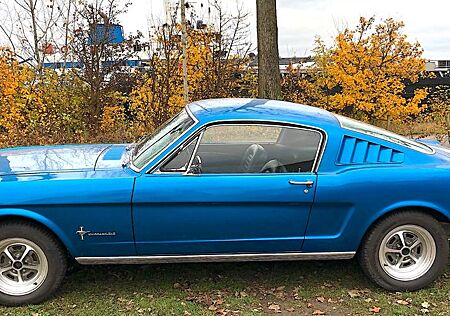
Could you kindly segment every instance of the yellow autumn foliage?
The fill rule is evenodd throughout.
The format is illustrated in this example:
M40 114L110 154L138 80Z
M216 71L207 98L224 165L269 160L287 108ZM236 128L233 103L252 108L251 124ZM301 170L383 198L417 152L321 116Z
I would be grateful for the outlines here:
M422 57L422 49L418 43L410 43L402 32L403 23L388 19L376 25L374 18L366 19L361 17L359 24L355 29L348 28L339 33L331 47L327 47L321 39L317 38L314 53L314 65L309 67L296 67L290 66L282 82L284 98L291 101L317 106L363 120L389 127L389 123L395 121L406 121L410 118L416 116L426 108L424 101L427 96L427 89L416 89L412 95L406 95L405 90L406 84L417 82L425 69L425 61Z
M160 48L152 57L148 69L142 72L118 73L117 88L106 91L103 95L100 116L89 107L90 89L80 75L80 70L57 71L48 69L38 73L31 67L19 63L8 49L0 48L0 147L37 144L92 142L127 142L149 133L184 107L182 61L179 33L179 29L175 28L172 34L159 33L156 40ZM410 43L402 33L403 23L389 19L375 26L374 19L361 19L356 29L346 29L338 35L333 46L327 47L318 39L314 54L315 65L307 68L290 66L282 81L282 93L285 100L321 107L372 122L410 121L420 114L426 122L438 121L448 130L449 123L448 90L428 97L428 111L423 104L428 92L423 89L416 90L413 95L405 96L405 85L417 81L424 70L424 61L419 43ZM210 98L233 97L254 97L257 93L257 74L250 68L245 58L223 48L220 36L212 29L195 30L191 28L188 33L187 59L189 92L190 101Z
M405 84L417 82L419 76L425 69L425 61L422 57L422 49L419 43L409 43L405 34L401 34L404 23L388 19L377 25L374 18L369 19L361 18L358 26L354 29L346 29L337 36L335 46L330 51L330 58L322 66L327 78L326 86L329 90L336 89L337 93L332 93L327 99L326 108L331 110L350 113L359 118L391 121L404 119L408 116L420 113L425 108L420 106L427 95L426 89L417 89L410 98L405 97Z
M190 29L188 34L187 53L187 77L189 92L189 101L209 98L232 97L244 97L253 96L256 92L256 76L249 70L243 67L242 58L230 55L225 58L216 54L213 48L217 44L218 34L211 29L201 30ZM181 47L179 42L173 42L167 43L163 36L158 38L166 54L158 56L153 56L151 64L152 70L133 91L130 96L130 112L133 119L131 126L135 135L141 135L153 129L171 117L185 106L184 95Z
M446 134L446 135L450 141L450 88L445 86L439 86L429 93L428 100L429 105L424 113L421 113L419 120L420 123L425 123L424 126L429 127L427 131L422 131L423 134L434 134L439 133Z
M0 54L0 147L35 144L91 142L121 142L130 141L149 133L184 107L181 50L177 35L179 30L175 29L171 37L157 39L166 50L164 54L154 54L147 72L123 73L126 78L138 78L129 93L118 90L106 91L102 97L104 101L100 117L89 107L90 87L81 79L80 70L57 71L49 69L37 72L31 67L19 64L9 50L2 48ZM200 30L189 29L187 53L189 93L190 101L207 98L238 96L244 97L251 96L256 92L256 75L245 67L244 59L230 53L226 56L217 54L219 35L210 29ZM116 83L121 84L120 78Z
M72 73L59 74L52 70L47 70L39 74L29 66L21 65L13 58L13 54L8 49L0 49L0 146L7 146L85 141L85 131L84 118L86 114L82 106L83 102L80 91L82 85Z

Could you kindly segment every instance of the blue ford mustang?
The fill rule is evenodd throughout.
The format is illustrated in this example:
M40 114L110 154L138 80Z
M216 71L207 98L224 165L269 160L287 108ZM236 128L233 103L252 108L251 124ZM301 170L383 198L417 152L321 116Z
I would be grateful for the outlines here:
M54 293L61 284L70 257L82 264L138 264L170 262L335 259L349 259L357 255L363 270L378 285L389 290L415 290L427 286L437 278L446 266L448 258L448 237L446 229L450 220L450 151L444 147L417 142L369 125L311 107L279 101L236 99L198 101L189 105L155 132L132 145L74 145L2 149L0 153L0 304L15 305L41 302Z

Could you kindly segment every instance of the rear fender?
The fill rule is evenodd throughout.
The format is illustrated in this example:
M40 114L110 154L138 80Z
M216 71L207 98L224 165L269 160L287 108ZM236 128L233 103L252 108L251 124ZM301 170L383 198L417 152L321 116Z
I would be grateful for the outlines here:
M450 222L450 211L444 208L437 204L423 201L419 201L404 201L390 205L376 214L372 217L370 222L372 223L387 214L391 212L396 211L400 209L412 209L416 208L417 209L430 210L430 215L439 215L440 218L436 218L439 220L445 220Z

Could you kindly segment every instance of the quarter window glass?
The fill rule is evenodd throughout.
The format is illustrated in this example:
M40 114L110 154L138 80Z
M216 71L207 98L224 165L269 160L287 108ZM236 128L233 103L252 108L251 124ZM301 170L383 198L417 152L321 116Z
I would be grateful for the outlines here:
M183 172L187 171L187 167L190 161L191 157L196 145L198 138L194 139L196 140L191 141L189 145L180 150L166 163L160 168L160 172Z
M200 173L205 174L246 173L288 173L311 172L318 152L321 140L321 134L316 131L287 127L264 125L239 125L221 125L210 127L205 131L201 140L196 154L201 162Z

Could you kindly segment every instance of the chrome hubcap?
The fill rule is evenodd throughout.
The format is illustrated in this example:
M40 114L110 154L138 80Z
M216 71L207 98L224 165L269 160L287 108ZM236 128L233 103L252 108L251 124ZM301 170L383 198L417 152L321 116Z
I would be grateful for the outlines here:
M13 238L0 241L0 292L13 296L17 296L29 294L38 289L46 279L48 272L48 261L42 249L34 243L28 240L19 238Z
M436 255L436 245L434 240L430 233L422 227L414 225L403 225L392 230L384 237L379 250L379 259L382 269L391 277L400 281L411 281L419 278L425 274L433 265Z

